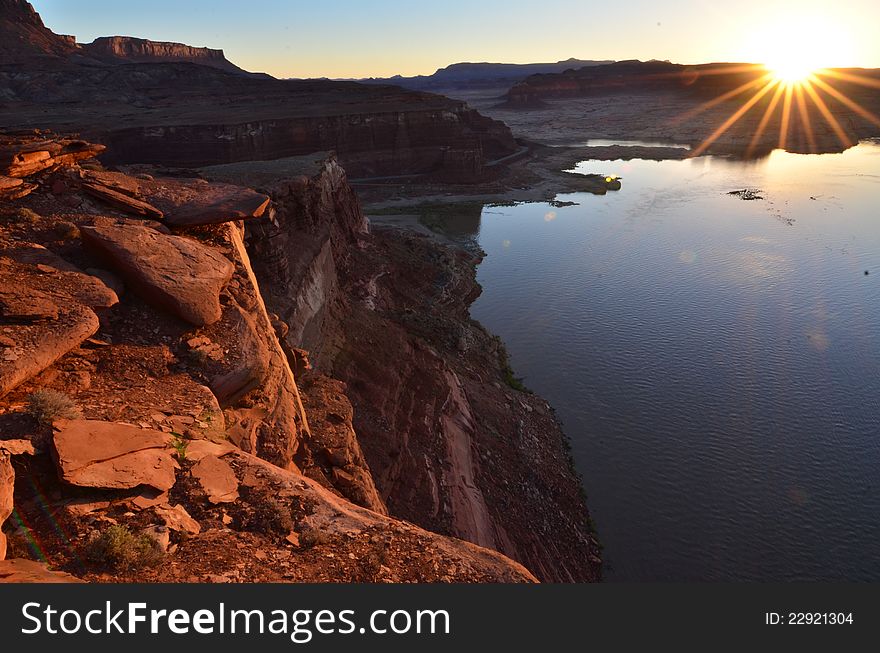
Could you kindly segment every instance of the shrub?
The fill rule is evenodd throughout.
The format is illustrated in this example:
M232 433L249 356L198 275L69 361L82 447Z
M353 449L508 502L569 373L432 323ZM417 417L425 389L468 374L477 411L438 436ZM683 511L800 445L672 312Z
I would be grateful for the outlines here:
M16 223L35 224L43 218L39 214L29 208L21 207L11 208L0 211L0 217L4 222L11 223Z
M113 525L102 533L91 539L87 546L86 553L87 558L93 562L105 564L117 570L124 570L138 568L155 564L162 558L163 552L158 542L146 534L134 535L127 527L120 525Z
M69 396L61 392L48 389L42 389L34 392L28 398L27 413L41 425L50 426L56 419L77 419L81 417L81 411Z
M173 438L170 445L175 449L176 455L181 462L186 460L189 441L181 434L173 432Z
M321 545L329 543L331 541L331 537L326 532L313 528L308 528L299 533L299 537L300 547L303 549L309 549Z

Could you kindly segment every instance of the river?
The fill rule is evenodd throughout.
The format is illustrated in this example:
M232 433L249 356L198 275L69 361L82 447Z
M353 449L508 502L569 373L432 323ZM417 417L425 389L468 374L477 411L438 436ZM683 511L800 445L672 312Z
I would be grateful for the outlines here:
M799 155L778 151L756 162L705 156L681 161L584 161L577 171L622 176L623 189L603 196L572 194L555 198L572 206L536 203L484 208L474 236L487 255L477 274L484 291L471 314L506 342L514 368L526 385L549 400L564 423L604 548L608 581L719 581L880 580L880 144L866 142L841 154ZM745 200L728 192L754 190L761 199Z

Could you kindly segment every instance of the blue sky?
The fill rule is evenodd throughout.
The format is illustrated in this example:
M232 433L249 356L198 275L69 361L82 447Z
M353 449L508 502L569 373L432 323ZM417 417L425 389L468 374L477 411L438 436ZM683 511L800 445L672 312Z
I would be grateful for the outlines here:
M660 58L685 63L716 61L761 61L771 55L809 47L811 56L818 50L824 65L880 66L880 41L875 35L880 19L880 2L864 0L810 1L735 0L727 2L696 0L602 2L562 0L450 0L428 3L417 0L356 1L208 0L152 0L148 2L121 2L114 0L31 0L48 26L56 32L76 35L83 43L99 36L119 34L222 48L230 59L246 69L264 71L283 77L351 77L426 74L456 61L494 61L517 62L554 61L574 57L586 59Z

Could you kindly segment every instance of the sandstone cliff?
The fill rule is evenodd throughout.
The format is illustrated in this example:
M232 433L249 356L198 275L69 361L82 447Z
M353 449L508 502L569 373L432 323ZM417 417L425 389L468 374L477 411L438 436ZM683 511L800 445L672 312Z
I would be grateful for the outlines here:
M183 44L170 42L159 42L127 36L98 37L91 43L81 45L82 52L87 55L112 62L125 63L168 62L185 62L202 65L240 74L248 73L227 60L222 50L203 47L195 47Z
M5 291L0 296L0 370L7 383L0 401L0 518L7 520L13 500L19 514L14 524L2 524L14 557L43 557L59 568L87 580L336 581L534 581L526 569L496 552L437 535L387 516L352 424L352 410L343 385L308 369L305 357L281 341L288 327L268 310L244 241L243 223L276 220L278 215L255 192L196 178L157 178L141 172L135 176L47 156L68 141L45 136L3 139L5 150L39 154L25 177L32 191L1 206L0 273ZM351 195L333 161L325 164L340 196ZM0 564L0 577L23 578L21 573ZM336 217L326 214L306 217L305 224ZM359 232L346 226L339 231L350 240ZM304 196L292 204L309 207L314 199ZM314 224L330 237L334 225ZM0 171L7 175L17 172L13 162ZM131 538L124 555L116 549Z
M564 582L594 580L599 576L598 550L576 478L567 459L563 434L544 400L506 386L503 347L469 318L468 307L481 291L475 280L476 256L421 236L386 229L368 233L358 201L337 161L302 158L276 162L255 162L205 168L203 173L214 181L244 180L272 196L276 211L274 221L249 221L247 242L270 308L290 325L284 339L291 348L308 350L313 371L303 377L307 388L314 372L343 380L341 389L354 406L353 427L381 499L392 515L502 552L527 565L540 579Z

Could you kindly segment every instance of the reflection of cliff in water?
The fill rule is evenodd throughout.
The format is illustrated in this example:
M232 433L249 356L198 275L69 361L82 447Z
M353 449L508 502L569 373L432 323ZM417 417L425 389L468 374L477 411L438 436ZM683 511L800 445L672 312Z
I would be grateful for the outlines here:
M430 229L454 240L469 241L476 239L480 232L481 217L485 206L481 203L465 203L452 205L442 205L427 208L421 212L419 218L420 222Z

